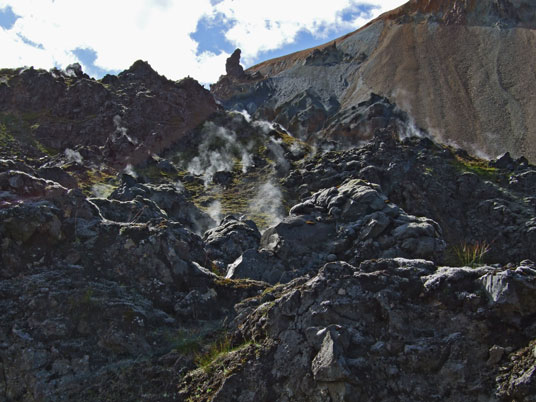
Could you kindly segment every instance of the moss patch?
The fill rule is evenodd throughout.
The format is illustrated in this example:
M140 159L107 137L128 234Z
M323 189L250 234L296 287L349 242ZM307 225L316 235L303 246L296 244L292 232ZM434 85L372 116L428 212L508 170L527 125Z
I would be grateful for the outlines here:
M115 172L110 170L106 170L102 171L93 169L89 169L81 173L73 173L77 180L79 187L85 195L92 197L97 197L106 198L120 185L120 181Z
M248 279L232 279L221 277L215 278L214 284L217 285L229 288L238 289L249 289L262 288L266 286L266 283Z
M469 157L464 157L456 155L454 160L452 162L454 167L458 170L462 172L470 172L475 174L485 180L493 181L497 181L500 177L500 173L498 169L493 167L490 167L487 161L473 158Z
M2 153L13 157L22 156L30 157L52 156L57 154L58 150L46 146L39 142L34 136L34 132L39 126L36 122L37 117L32 114L23 114L19 115L11 113L0 113L0 145L2 145Z

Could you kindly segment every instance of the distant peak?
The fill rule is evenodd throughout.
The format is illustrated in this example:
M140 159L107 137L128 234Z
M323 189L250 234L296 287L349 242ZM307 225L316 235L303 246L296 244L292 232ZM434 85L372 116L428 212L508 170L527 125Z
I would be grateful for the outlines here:
M126 70L119 74L119 77L125 76L130 77L134 77L140 79L145 79L150 78L159 77L159 75L150 65L147 61L137 60L133 64L130 68Z

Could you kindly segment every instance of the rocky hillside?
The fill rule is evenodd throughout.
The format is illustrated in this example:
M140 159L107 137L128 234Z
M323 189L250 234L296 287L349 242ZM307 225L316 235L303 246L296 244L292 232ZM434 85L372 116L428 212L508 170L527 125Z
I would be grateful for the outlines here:
M533 66L536 62L536 2L527 0L412 0L400 8L385 14L357 31L322 46L264 62L247 70L244 75L229 73L211 88L214 95L228 107L248 110L253 115L279 122L305 138L332 138L350 143L372 136L373 130L364 130L359 123L361 116L355 111L355 107L373 92L388 97L412 115L417 126L424 128L441 142L454 143L481 155L498 156L507 151L517 157L524 155L532 162L536 161L535 82Z
M64 71L56 70L46 71L29 68L10 70L0 70L0 122L2 129L2 143L1 156L9 156L30 150L37 156L41 150L50 155L83 146L86 153L85 158L121 168L144 161L152 153L159 152L178 140L218 109L212 97L195 80L188 78L178 82L171 82L154 71L146 62L138 61L117 76L106 75L101 81L92 80L82 72L79 64L71 65ZM21 141L25 144L18 146Z
M61 70L0 69L0 401L66 401L240 401L536 401L536 168L527 158L506 153L492 160L480 159L463 149L436 141L433 133L417 127L407 109L374 92L344 111L333 97L335 136L323 133L322 101L313 101L314 87L295 105L271 109L271 92L246 92L267 85L266 71L255 75L240 68L238 51L227 61L227 75L216 85L223 91L244 90L243 99L266 96L255 114L232 110L233 103L218 105L212 95L191 78L176 82L163 78L141 60L117 76L91 79L77 65ZM410 3L407 13L444 13L444 25L454 24L446 8ZM305 126L320 133L310 142L301 134ZM312 57L332 57L338 44ZM396 11L386 22L404 25Z

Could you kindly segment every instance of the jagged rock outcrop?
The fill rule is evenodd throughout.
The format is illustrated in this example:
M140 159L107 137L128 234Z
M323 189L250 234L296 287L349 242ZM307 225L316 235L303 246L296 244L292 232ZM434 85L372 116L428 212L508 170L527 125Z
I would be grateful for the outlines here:
M23 132L27 142L38 141L40 145L56 152L82 145L100 147L99 160L104 156L107 164L115 164L122 169L128 163L135 164L145 161L152 153L159 152L180 139L218 109L216 104L208 92L193 79L187 78L177 82L172 82L155 72L147 62L137 61L127 70L116 76L106 76L100 81L93 80L81 72L80 66L68 68L65 73L56 69L49 72L30 68L9 70L5 69L0 72L0 117L7 122L8 129Z
M185 193L172 184L160 184L140 183L125 173L121 185L109 196L110 200L94 200L103 208L103 215L109 219L120 222L144 222L155 217L163 216L167 219L180 223L196 233L203 233L215 224L211 217L197 208L188 198ZM113 200L121 201L115 203ZM111 216L107 216L108 212Z
M252 220L238 219L232 216L227 216L221 221L219 225L205 232L203 239L207 247L207 252L211 260L219 262L224 267L228 264L234 261L247 250L251 249L255 249L259 246L261 235L256 225Z
M237 48L230 57L226 61L226 73L228 77L236 79L242 79L246 77L243 68L240 64L241 50Z
M284 283L318 268L327 261L345 261L355 264L365 260L386 257L406 257L436 259L440 260L445 244L441 238L441 229L437 223L427 218L418 218L407 214L399 207L391 203L379 190L379 186L357 180L350 180L340 186L329 188L315 194L290 210L290 216L277 225L265 231L260 243L261 252L256 254L250 252L228 268L235 276L237 271L244 273L249 271L252 279L261 279L273 283ZM266 266L266 258L273 260L271 266ZM260 267L264 267L267 272L258 272ZM288 267L281 272L281 265Z
M410 114L419 126L428 130L437 140L456 143L465 148L497 157L507 151L516 157L525 156L532 162L536 161L535 101L531 95L536 89L529 67L536 63L536 4L526 0L413 0L399 8L381 16L364 27L324 45L261 63L246 70L245 75L259 79L239 82L224 78L210 89L227 108L245 109L257 117L277 121L292 128L292 132L308 137L339 137L342 128L348 130L351 141L355 144L374 131L354 130L352 120L360 118L354 108L373 92L393 100Z

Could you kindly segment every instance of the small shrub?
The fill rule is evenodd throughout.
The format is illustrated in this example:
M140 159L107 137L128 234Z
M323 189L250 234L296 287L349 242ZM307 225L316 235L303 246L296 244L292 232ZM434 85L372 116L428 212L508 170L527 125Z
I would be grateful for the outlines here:
M210 345L207 351L203 353L197 355L195 361L198 367L205 369L214 361L219 357L232 351L233 350L230 336L227 333Z

